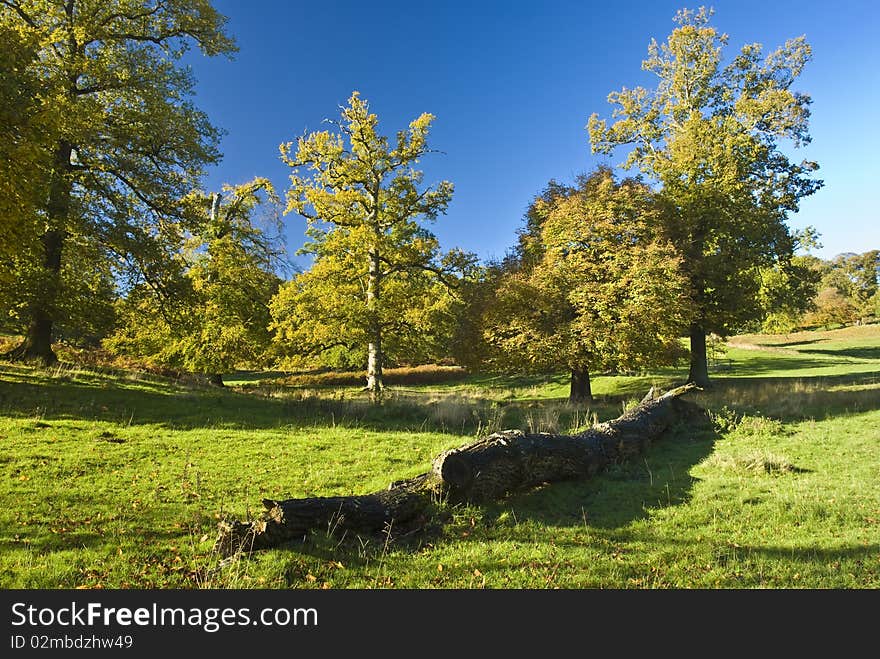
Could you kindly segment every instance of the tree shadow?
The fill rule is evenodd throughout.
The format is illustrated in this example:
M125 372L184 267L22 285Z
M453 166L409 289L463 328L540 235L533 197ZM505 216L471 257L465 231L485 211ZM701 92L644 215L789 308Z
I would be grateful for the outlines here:
M60 420L100 421L126 425L158 425L167 429L188 430L201 428L248 429L353 427L376 431L396 431L435 432L463 436L509 427L529 429L530 415L540 406L557 406L554 420L563 432L573 420L582 421L592 412L604 419L619 415L623 401L642 396L658 379L639 378L638 382L624 382L622 391L608 396L598 395L589 405L567 406L567 398L522 398L503 400L477 396L457 397L454 392L438 397L417 391L396 393L392 391L383 403L375 404L364 396L353 396L337 391L319 395L305 394L294 390L278 395L193 384L186 385L156 376L112 378L98 372L56 376L0 363L0 414L14 418L34 419L36 424ZM521 384L540 380L529 377L516 380ZM540 381L549 382L552 378L543 377Z
M753 376L776 371L789 370L793 371L820 368L827 368L853 363L847 358L839 358L841 353L837 351L829 351L828 354L837 358L828 358L791 356L783 359L776 355L755 353L749 355L747 360L733 363L724 371L741 376Z
M820 338L816 338L817 339L798 340L779 343L775 343L767 346L772 348L781 347L786 347L802 345L809 345L826 341L826 339Z
M157 425L171 429L188 430L200 428L255 429L318 427L352 427L380 431L433 431L456 435L470 435L493 414L493 401L475 399L459 409L439 409L415 397L395 399L376 405L364 397L356 398L293 395L281 398L227 389L183 385L151 377L112 381L98 373L55 377L0 365L0 414L11 418L32 419L37 423L58 420L100 421L128 425Z
M272 380L290 375L288 371L271 370L267 371L245 370L240 370L223 376L225 381L233 381L243 383L258 383L264 380Z
M811 349L798 351L802 353L826 355L850 357L851 358L869 360L880 360L880 347L852 347L854 348L833 349Z
M69 550L78 551L85 549L105 547L115 549L120 543L120 538L113 530L127 521L124 517L129 516L136 521L138 545L144 547L151 545L159 546L170 541L181 541L188 533L184 528L170 527L170 521L179 517L169 517L168 506L159 504L128 510L126 501L113 499L111 495L81 494L67 492L60 495L56 494L50 502L45 502L24 523L7 519L0 519L0 553L26 548L40 554ZM116 517L109 517L99 521L85 511L94 510L117 510Z
M721 584L711 585L713 589L771 588L788 589L799 587L798 573L807 574L819 567L824 573L832 566L854 562L869 565L875 562L880 548L880 543L849 544L834 548L805 546L787 547L775 545L741 545L715 540L711 566L724 570ZM667 538L659 538L628 532L612 532L604 535L605 540L618 546L636 543L658 548L662 551L675 554L686 554L692 547L692 541ZM498 562L487 558L481 561L470 561L467 567L489 575L499 567ZM584 588L617 588L630 587L619 578L603 583L591 583ZM768 578L763 570L754 567L768 560L775 566L782 566L778 573ZM682 586L656 585L647 585L643 583L640 588L679 588ZM556 545L581 549L583 545L564 541ZM637 576L646 574L644 568L635 567L630 574ZM810 588L840 588L821 584ZM868 588L872 586L864 585L856 588Z

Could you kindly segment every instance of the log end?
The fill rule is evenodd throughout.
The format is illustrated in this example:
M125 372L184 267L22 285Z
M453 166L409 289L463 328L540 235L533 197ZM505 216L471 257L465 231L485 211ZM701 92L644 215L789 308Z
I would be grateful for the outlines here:
M253 548L255 540L259 532L256 528L254 523L248 523L233 520L218 522L218 535L213 548L213 552L225 558L238 554L250 552Z
M441 481L457 489L467 489L473 481L474 475L470 465L468 461L462 457L461 453L457 450L452 450L441 454L435 461L433 467L434 473L438 475Z

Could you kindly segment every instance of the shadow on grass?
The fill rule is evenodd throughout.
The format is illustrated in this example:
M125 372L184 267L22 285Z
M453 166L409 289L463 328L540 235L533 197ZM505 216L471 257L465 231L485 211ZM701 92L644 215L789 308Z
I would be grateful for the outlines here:
M437 394L414 390L391 392L381 405L372 404L364 395L354 397L337 390L315 395L292 391L276 396L203 386L185 386L153 376L114 379L100 373L84 373L56 376L23 367L0 364L0 415L14 418L33 419L37 424L55 420L99 421L127 425L158 425L171 429L187 430L201 428L260 429L287 427L354 427L377 431L439 432L453 435L472 436L506 428L519 428L537 431L564 431L596 412L602 420L621 414L620 402L633 397L624 392L613 396L598 396L590 406L567 406L566 398L498 400L452 392ZM641 396L651 385L629 383ZM529 425L540 422L559 426L534 428ZM537 414L548 405L555 406L548 414Z
M841 351L828 351L827 354L837 358L822 357L780 356L771 352L764 354L755 350L749 354L747 358L734 362L727 371L738 376L753 376L781 370L792 371L792 376L796 376L796 371L800 370L820 368L830 368L835 366L848 365L852 363L850 359L841 356ZM801 351L805 352L816 352L814 351Z
M638 458L611 467L591 480L556 483L528 492L512 496L501 502L486 507L486 518L490 524L510 510L517 521L534 520L548 526L566 527L586 525L590 527L609 529L619 528L646 517L651 509L680 505L688 502L696 479L689 474L691 468L706 458L712 451L717 434L707 418L697 422L675 428Z
M771 545L736 545L716 542L710 567L720 572L717 582L710 586L697 586L718 589L771 588L779 589L812 588L875 588L876 574L868 566L874 563L880 547L877 543L867 544L849 544L834 548L790 547ZM683 588L694 588L694 583L671 585L662 580L653 582L653 566L639 565L636 560L625 567L621 565L620 573L614 576L598 575L582 586L563 586L567 588ZM659 539L631 533L610 533L604 536L603 541L617 546L615 551L626 553L626 544L637 542L662 551L680 555L693 550L692 541L666 538ZM841 564L850 570L856 570L868 580L857 586L828 585L835 583L838 576L823 576L841 569ZM497 584L499 564L497 560L487 559L480 561L468 561L468 568L493 576ZM554 572L544 572L545 585L528 586L535 588L549 588L553 586ZM555 545L582 548L580 544L562 542ZM477 578L468 588L482 588Z
M28 549L38 553L58 552L68 550L75 551L105 547L113 552L121 545L127 544L124 537L117 534L119 527L137 528L137 544L144 549L154 544L157 551L170 541L184 542L189 536L186 528L169 528L169 520L178 518L165 506L159 505L122 514L132 516L133 522L122 519L95 520L84 512L74 517L62 511L69 509L87 511L94 501L91 497L73 496L69 495L55 499L52 508L46 508L24 522L8 520L0 520L0 552ZM55 517L51 513L55 510L59 511ZM105 508L103 501L99 507Z
M711 453L716 436L715 430L707 418L698 421L676 427L638 459L610 467L590 480L553 482L526 492L514 494L498 502L485 503L477 513L475 507L442 509L432 518L422 520L389 536L382 533L334 537L325 531L315 531L303 542L290 543L289 549L328 561L339 560L344 552L344 562L362 564L373 562L388 549L412 553L418 551L427 544L454 544L482 539L480 533L446 535L443 526L472 508L480 526L500 528L512 524L512 529L529 520L550 527L576 527L586 524L590 527L615 530L647 516L651 509L684 504L689 500L695 479L687 472Z
M767 343L763 344L759 343L758 345L764 345L771 348L796 346L803 345L809 345L826 341L828 339L819 338L815 338L817 339L800 340L777 343Z
M880 347L855 347L853 348L847 348L831 350L832 349L812 349L798 351L802 353L825 355L840 356L858 359L871 360L880 360Z
M180 430L203 428L256 429L287 427L354 427L377 431L439 432L467 437L505 428L566 432L574 420L596 413L602 421L620 414L624 402L640 397L653 385L668 387L681 380L672 370L652 376L619 376L613 384L614 395L598 396L590 407L569 407L563 398L495 400L473 395L439 395L417 391L393 393L383 405L374 405L364 397L347 397L345 392L336 392L336 396L290 395L275 397L207 387L186 387L155 377L113 379L96 372L56 377L24 367L0 364L0 415L34 420L35 424L53 420L99 421L127 425L153 424ZM880 399L876 387L880 377L880 369L876 372L806 378L788 377L732 377L714 376L712 389L691 398L700 405L716 409L722 405L743 412L768 414L784 420L819 419L857 411L880 409ZM540 381L533 378L520 378L519 383ZM529 427L535 423L548 423L549 427Z
M276 398L231 390L202 387L187 388L170 382L146 380L111 380L98 374L54 377L0 364L0 415L15 418L33 419L37 423L55 420L99 421L127 425L154 424L173 429L187 430L201 428L257 429L287 427L326 427L347 426L384 431L433 431L467 435L486 424L493 411L491 402L476 399L461 409L438 409L415 399L400 398L376 406L365 398L350 399L313 396Z
M271 380L288 376L290 373L286 371L236 371L228 375L224 375L224 381L228 382L247 383L258 383L264 380Z

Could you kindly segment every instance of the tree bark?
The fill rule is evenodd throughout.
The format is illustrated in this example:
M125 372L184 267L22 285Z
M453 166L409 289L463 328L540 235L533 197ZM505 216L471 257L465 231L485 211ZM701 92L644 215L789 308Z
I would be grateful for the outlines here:
M221 387L226 387L222 377L222 374L216 373L218 374L210 374L208 377L209 383L214 386Z
M592 401L591 382L589 372L587 368L571 369L569 402L575 404Z
M452 503L478 503L500 498L515 491L555 481L590 478L609 465L626 460L642 452L677 422L690 419L700 408L680 399L681 395L696 388L692 383L655 398L653 390L636 407L617 418L574 436L524 433L518 430L509 430L493 434L466 446L444 452L433 460L431 470L411 479L392 483L387 489L365 495L262 501L266 509L260 518L251 522L225 521L220 522L215 550L224 556L277 546L295 540L301 540L312 530L334 531L345 530L371 532L423 524L437 500L446 500Z
M367 312L369 317L370 331L371 336L368 345L367 380L366 388L374 402L381 397L383 386L383 362L381 325L378 310L378 305L380 296L381 274L381 264L378 248L374 248L370 254L367 294Z
M707 353L706 344L706 333L704 328L701 323L695 322L690 326L690 365L688 381L700 387L706 387L710 386L708 371Z

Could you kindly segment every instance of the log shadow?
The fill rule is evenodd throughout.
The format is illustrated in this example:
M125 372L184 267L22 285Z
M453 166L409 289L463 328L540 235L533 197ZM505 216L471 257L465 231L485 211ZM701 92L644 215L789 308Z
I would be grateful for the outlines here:
M329 562L338 560L362 566L375 561L390 551L414 554L428 546L461 543L486 537L481 530L532 521L550 527L569 527L587 524L593 528L618 529L647 516L651 509L687 503L695 480L688 471L711 453L717 434L707 418L674 428L638 460L615 465L589 480L555 482L524 492L510 495L499 502L488 502L482 505L439 507L430 515L413 520L405 526L395 526L378 533L334 533L332 529L312 531L305 538L277 547L280 551L291 550ZM462 520L468 518L471 524L483 527L475 532L461 531ZM294 558L289 565L299 565Z
M501 501L485 506L484 519L489 526L501 519L514 519L517 524L528 519L552 527L590 526L595 528L615 529L647 517L650 510L685 504L690 500L693 486L699 480L689 474L690 470L710 455L718 435L711 423L707 420L675 428L637 459L612 466L590 480L553 483L527 492L512 495Z

